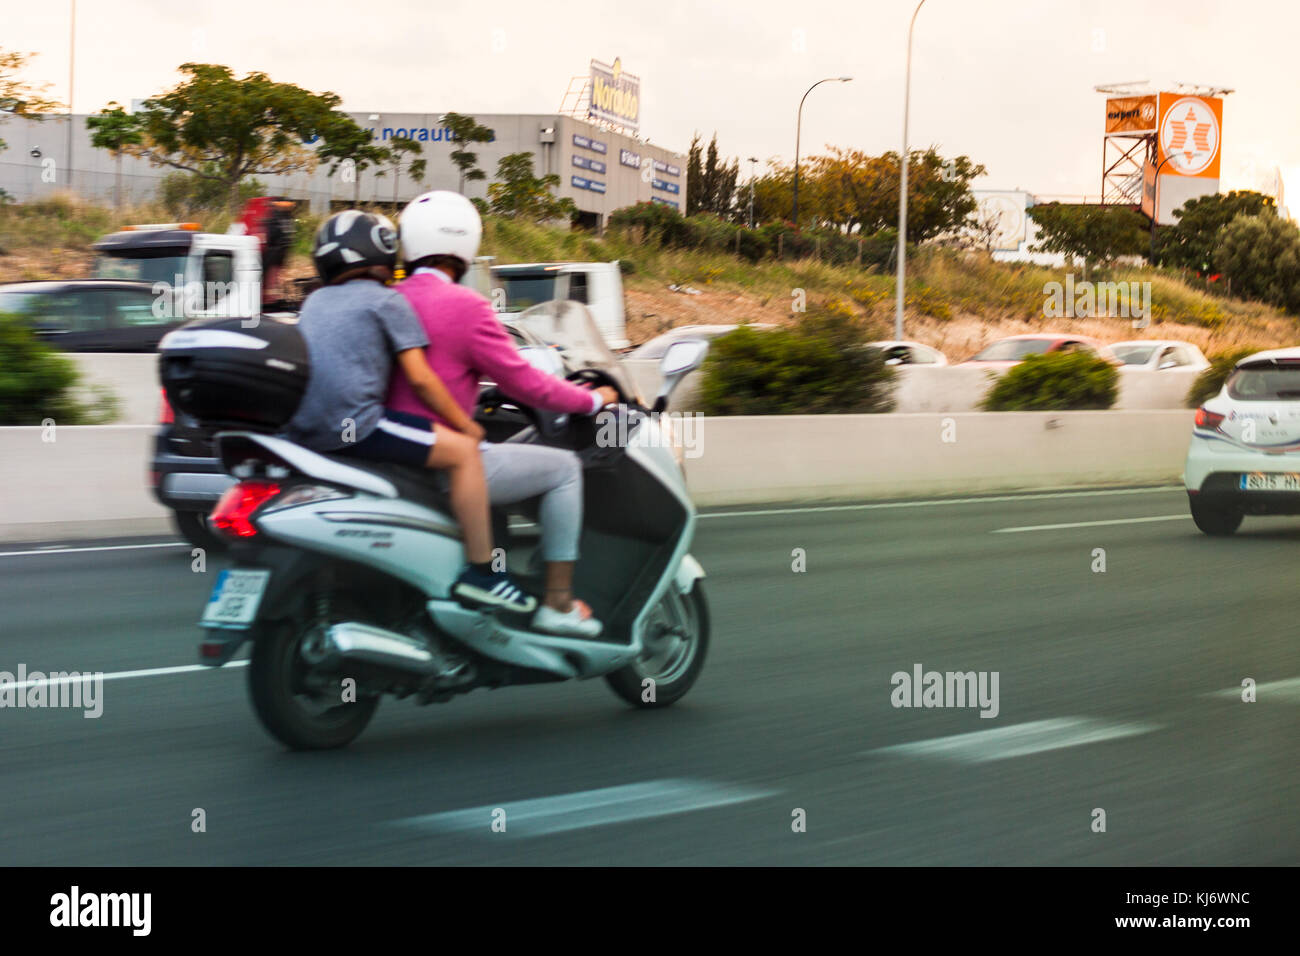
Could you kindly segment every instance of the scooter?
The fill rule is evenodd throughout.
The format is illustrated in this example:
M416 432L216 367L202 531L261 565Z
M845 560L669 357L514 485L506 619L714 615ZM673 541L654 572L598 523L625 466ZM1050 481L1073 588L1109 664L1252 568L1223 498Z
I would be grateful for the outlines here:
M442 490L427 471L314 452L281 438L252 431L221 431L215 441L224 470L237 479L207 519L210 527L230 543L231 567L220 570L202 617L201 663L221 667L250 640L249 691L258 719L272 736L294 750L345 747L365 729L385 694L433 704L477 689L602 677L619 697L638 708L663 708L684 696L700 675L709 645L709 615L702 587L703 569L689 553L697 516L686 490L671 419L658 415L681 378L701 364L709 346L700 340L678 341L663 356L663 388L648 409L622 375L584 307L573 303L548 303L522 318L543 328L550 347L521 349L537 365L562 370L555 349L563 350L572 380L615 387L621 401L595 418L539 413L489 388L481 415L521 411L533 422L507 440L570 448L584 467L584 527L574 586L605 625L597 640L530 631L529 616L463 606L449 595L464 561L461 535ZM540 576L516 570L531 564L504 513L494 511L495 538L521 585L540 591ZM525 503L514 516L535 519L535 503Z

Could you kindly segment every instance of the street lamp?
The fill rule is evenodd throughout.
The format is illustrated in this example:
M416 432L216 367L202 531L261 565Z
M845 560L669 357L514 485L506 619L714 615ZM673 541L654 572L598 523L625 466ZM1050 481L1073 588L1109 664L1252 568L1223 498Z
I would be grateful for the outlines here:
M1158 202L1159 196L1159 181L1160 171L1165 164L1181 155L1185 155L1189 159L1202 153L1198 151L1189 154L1173 153L1160 162L1156 167L1153 182L1153 205L1151 219L1149 264L1155 268L1155 254L1156 230L1159 208Z
M808 94L815 88L822 83L833 81L842 82L850 82L853 77L834 77L820 80L810 86L801 99L797 115L796 146L793 192L793 207L792 216L795 227L798 228L798 201L799 161L802 108Z
M903 139L900 157L900 174L899 225L896 288L895 340L903 340L906 240L909 151L908 144L908 125L910 101L910 73L913 31L916 19L925 0L919 0L909 24L905 73L905 94L903 120Z
M748 160L751 164L751 183L748 215L749 227L752 231L754 227L754 208L755 186L755 166L759 160L755 157L749 157Z

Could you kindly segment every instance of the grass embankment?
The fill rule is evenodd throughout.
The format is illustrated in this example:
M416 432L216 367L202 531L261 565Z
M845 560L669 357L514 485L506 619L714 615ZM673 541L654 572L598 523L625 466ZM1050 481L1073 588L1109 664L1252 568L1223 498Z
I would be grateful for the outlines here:
M954 362L968 357L989 341L1005 335L1046 330L1086 334L1108 342L1134 338L1173 338L1194 342L1208 353L1243 347L1271 347L1294 344L1300 336L1296 320L1269 307L1212 294L1174 273L1142 268L1120 268L1088 277L1096 281L1151 282L1152 323L1141 331L1125 318L1046 318L1047 283L1063 281L1066 270L996 262L983 255L927 247L909 258L906 335L944 350ZM788 324L799 320L798 304L842 300L882 338L892 337L895 277L876 268L833 266L814 260L766 261L754 266L729 253L666 248L615 232L602 238L586 233L491 218L486 223L482 252L502 262L624 259L629 337L636 342L679 324L754 321ZM177 217L156 203L116 210L59 194L43 201L0 207L0 281L86 276L93 257L90 246L96 238L127 223L172 221ZM289 276L310 275L309 243L319 218L304 216L288 271ZM230 214L193 214L207 231L224 231L232 219Z

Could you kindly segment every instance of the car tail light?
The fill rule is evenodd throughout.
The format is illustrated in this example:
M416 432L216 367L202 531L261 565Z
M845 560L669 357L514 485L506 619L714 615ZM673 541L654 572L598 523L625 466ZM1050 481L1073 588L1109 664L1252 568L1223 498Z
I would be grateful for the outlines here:
M1196 427L1208 429L1218 429L1221 424L1224 420L1225 416L1221 414L1213 412L1204 407L1197 408L1197 411L1194 420Z
M237 483L225 491L209 518L210 525L219 532L234 538L247 538L255 536L258 532L251 519L256 510L280 493L282 487L273 481L249 480Z
M161 392L159 419L160 424L174 424L174 412L166 396L166 391Z

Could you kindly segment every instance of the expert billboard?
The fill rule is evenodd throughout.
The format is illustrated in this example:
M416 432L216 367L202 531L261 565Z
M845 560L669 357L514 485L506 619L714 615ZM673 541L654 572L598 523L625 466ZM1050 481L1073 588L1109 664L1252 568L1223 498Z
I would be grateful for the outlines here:
M1152 133L1157 130L1157 97L1153 95L1108 98L1106 102L1106 134L1121 133L1133 134Z

